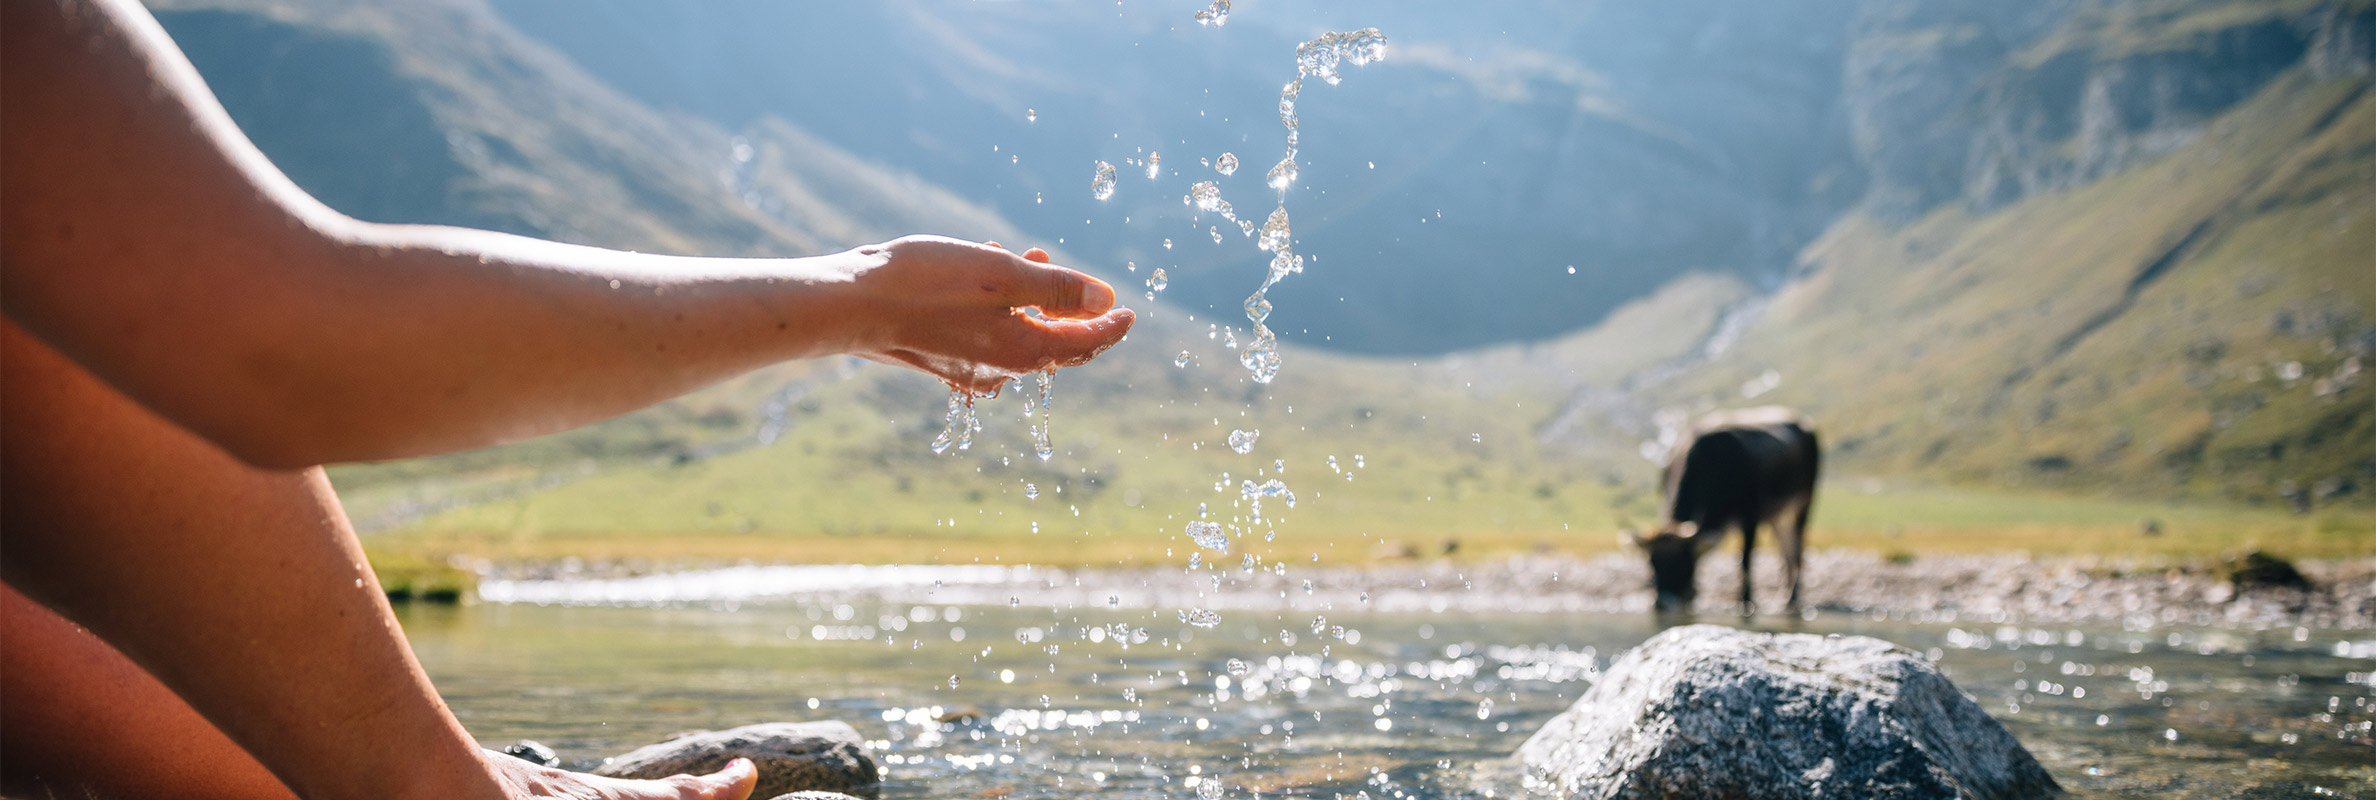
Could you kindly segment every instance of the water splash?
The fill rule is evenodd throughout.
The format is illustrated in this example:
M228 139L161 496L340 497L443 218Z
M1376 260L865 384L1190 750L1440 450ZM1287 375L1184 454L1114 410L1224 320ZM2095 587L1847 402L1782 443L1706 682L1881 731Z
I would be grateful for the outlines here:
M1231 0L1214 0L1208 8L1197 11L1194 16L1195 20L1201 25L1213 27L1225 26L1231 10Z
M1116 177L1116 169L1112 164L1099 159L1095 164L1095 169L1091 185L1093 197L1097 200L1102 201L1109 200L1114 192Z
M1376 27L1349 32L1331 32L1297 46L1297 77L1282 88L1278 105L1280 119L1286 130L1287 154L1266 173L1266 183L1278 193L1278 205L1261 228L1257 247L1274 254L1265 280L1244 304L1248 319L1253 322L1253 340L1241 351L1240 360L1258 384L1272 382L1283 360L1277 349L1277 336L1265 323L1271 311L1266 292L1286 276L1302 272L1306 260L1292 251L1292 231L1284 202L1286 193L1299 177L1298 150L1300 139L1297 105L1306 78L1317 77L1331 86L1341 81L1339 66L1348 62L1358 67L1384 58L1387 39Z
M1228 442L1231 449L1240 454L1245 454L1251 451L1260 435L1260 430L1233 430L1228 436Z
M1256 525L1265 524L1265 519L1262 510L1262 499L1266 497L1281 498L1288 507L1293 508L1297 501L1296 497L1282 481L1274 478L1258 485L1251 480L1243 480L1241 486L1241 498L1247 504L1250 523Z
M1150 152L1144 163L1146 177L1151 180L1159 178L1160 174L1161 155L1156 152Z
M1231 176L1237 171L1239 164L1238 158L1233 153L1225 152L1214 162L1214 169L1224 176Z
M1214 611L1202 608L1192 608L1178 613L1180 621L1201 628L1212 628L1218 626L1221 621L1220 615Z
M1225 554L1229 551L1229 541L1221 524L1208 521L1199 520L1187 523L1185 533L1199 546Z

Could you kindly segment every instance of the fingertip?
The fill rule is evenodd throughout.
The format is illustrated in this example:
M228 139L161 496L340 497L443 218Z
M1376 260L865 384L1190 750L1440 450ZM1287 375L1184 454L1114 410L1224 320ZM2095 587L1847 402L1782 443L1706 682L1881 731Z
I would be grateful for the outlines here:
M1097 278L1084 274L1077 309L1083 317L1100 315L1114 308L1117 298L1115 291L1109 284Z

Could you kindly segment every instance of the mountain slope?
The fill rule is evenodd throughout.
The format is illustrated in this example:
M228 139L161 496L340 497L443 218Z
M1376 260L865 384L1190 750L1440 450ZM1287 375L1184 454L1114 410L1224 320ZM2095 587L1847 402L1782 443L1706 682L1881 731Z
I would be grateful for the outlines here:
M1860 215L1846 218L1806 253L1808 276L1784 291L1739 347L1667 396L1670 402L1724 402L1736 386L1771 368L1784 377L1770 398L1804 407L1823 420L1839 464L1867 474L2029 485L2107 488L2154 495L2215 494L2262 502L2324 503L2341 496L2366 501L2376 480L2376 396L2362 371L2376 342L2376 103L2364 74L2327 78L2297 66L2205 127L2196 140L2147 165L2078 188L2046 191L1986 213L1948 206L1900 229Z

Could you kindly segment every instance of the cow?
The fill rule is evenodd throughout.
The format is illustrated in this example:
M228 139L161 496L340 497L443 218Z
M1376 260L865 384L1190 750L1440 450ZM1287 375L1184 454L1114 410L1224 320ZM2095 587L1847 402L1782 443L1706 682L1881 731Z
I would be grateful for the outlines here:
M1740 598L1743 614L1754 610L1751 583L1751 559L1760 525L1771 523L1779 542L1789 594L1786 608L1794 614L1800 607L1800 578L1806 523L1819 470L1819 446L1813 426L1793 411L1776 406L1713 413L1699 419L1669 462L1663 484L1663 507L1660 524L1648 537L1629 529L1623 537L1647 553L1659 612L1688 611L1696 595L1695 576L1698 558L1721 543L1736 528L1742 532Z

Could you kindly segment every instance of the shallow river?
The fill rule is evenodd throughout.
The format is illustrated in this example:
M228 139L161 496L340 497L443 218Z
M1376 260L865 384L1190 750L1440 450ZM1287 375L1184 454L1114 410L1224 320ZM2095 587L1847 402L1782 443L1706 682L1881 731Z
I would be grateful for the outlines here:
M1171 609L930 604L930 590L887 599L878 593L640 606L504 603L402 610L415 650L469 730L492 746L527 737L551 745L575 768L685 730L781 720L842 719L858 727L887 771L886 798L1266 796L1424 798L1523 796L1504 759L1544 720L1566 708L1620 652L1657 632L1647 615L1333 611L1317 626L1312 615L1227 611L1217 628L1190 627ZM1877 636L1931 655L2079 797L2376 797L2376 748L2370 745L2376 646L2365 631L2080 628L1928 623L1828 614L1809 620L1759 618L1758 627Z

